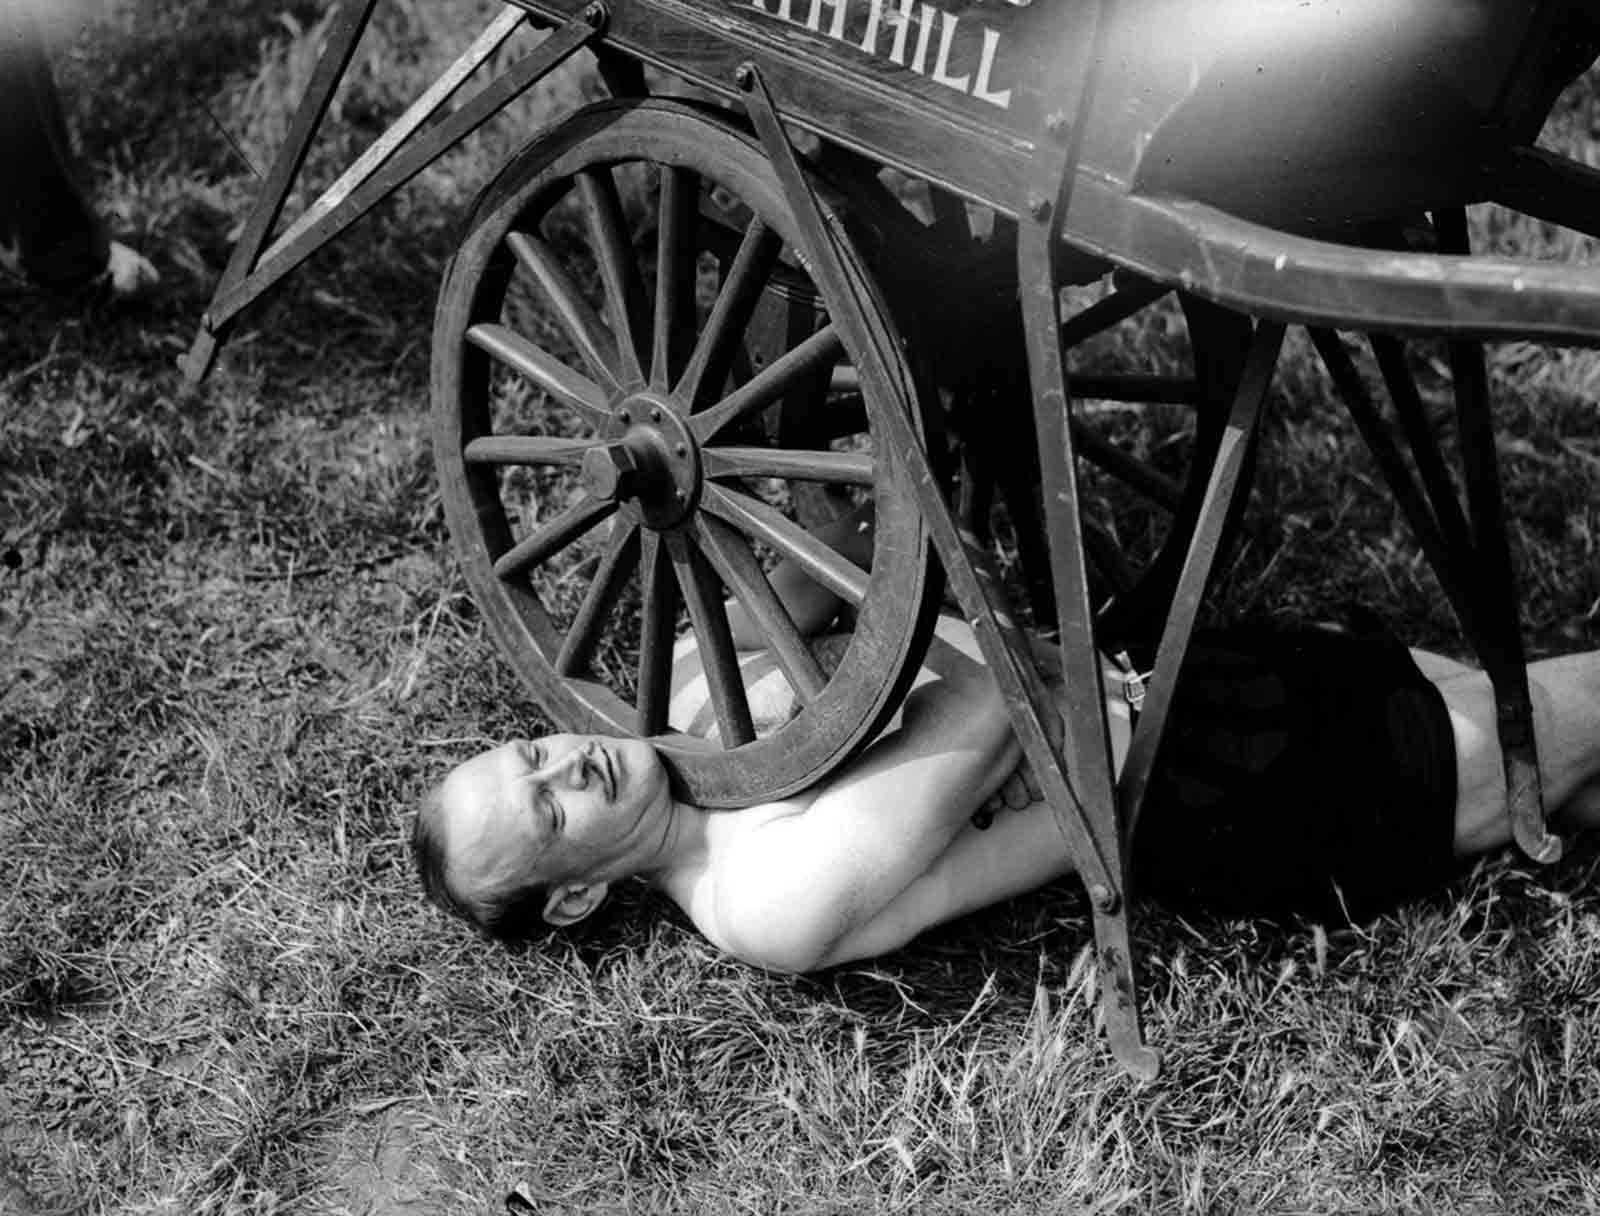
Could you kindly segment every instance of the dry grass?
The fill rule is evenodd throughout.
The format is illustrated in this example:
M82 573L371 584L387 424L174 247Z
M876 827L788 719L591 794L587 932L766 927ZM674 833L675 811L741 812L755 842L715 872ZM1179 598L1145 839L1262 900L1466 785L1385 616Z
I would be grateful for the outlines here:
M450 760L539 718L494 652L450 562L426 450L426 338L433 288L465 199L539 114L594 91L570 75L326 254L247 323L222 370L196 399L180 396L174 370L254 183L239 157L265 164L306 66L319 5L130 0L107 10L64 67L104 205L167 272L165 294L135 314L86 313L25 296L0 300L0 803L0 1206L56 1212L181 1213L484 1212L521 1184L541 1211L1552 1211L1598 1206L1600 915L1591 848L1546 875L1495 859L1440 897L1365 928L1179 920L1155 910L1140 922L1149 1031L1168 1053L1162 1078L1142 1088L1120 1075L1096 1037L1086 906L1070 883L969 919L884 962L811 979L772 978L720 959L658 898L632 891L585 933L521 951L483 945L421 904L402 849L410 799ZM1224 609L1304 616L1357 597L1447 650L1460 644L1401 522L1302 349L1285 371L1244 550L1219 601ZM1533 646L1540 652L1600 644L1600 436L1593 355L1498 350L1504 446ZM340 107L344 133L315 163L329 169L466 35L460 1L393 4ZM1556 137L1595 157L1589 95L1561 112ZM1551 235L1513 225L1495 238L1534 247Z

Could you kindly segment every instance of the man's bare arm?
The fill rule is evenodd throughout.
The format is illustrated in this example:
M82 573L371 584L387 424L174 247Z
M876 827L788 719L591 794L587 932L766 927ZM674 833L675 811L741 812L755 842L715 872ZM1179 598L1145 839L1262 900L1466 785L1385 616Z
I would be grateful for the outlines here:
M987 830L964 826L930 867L874 916L837 941L818 967L832 966L887 954L907 945L926 930L978 910L1034 890L1073 871L1066 845L1047 807L1041 803L1025 811L1000 814Z
M729 949L745 959L782 970L812 970L822 965L931 868L975 810L1015 765L1018 752L1003 704L986 669L950 642L971 643L970 631L945 621L945 638L937 640L927 662L936 677L918 686L907 699L901 724L825 784L802 812L773 821L749 839L748 851L720 882L716 921Z
M837 615L843 603L840 597L814 580L793 560L786 558L774 567L769 576L773 589L803 635L812 636L824 630ZM814 530L814 536L864 570L871 566L875 533L875 513L869 502ZM770 643L738 601L728 600L727 612L736 649L743 651L763 649Z

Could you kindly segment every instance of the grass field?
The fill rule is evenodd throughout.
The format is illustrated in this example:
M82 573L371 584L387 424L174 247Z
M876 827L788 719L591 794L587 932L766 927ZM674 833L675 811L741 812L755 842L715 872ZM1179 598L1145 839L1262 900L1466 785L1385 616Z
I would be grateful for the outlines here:
M1495 858L1436 898L1364 927L1178 919L1155 908L1139 921L1148 1033L1166 1052L1162 1077L1143 1087L1121 1075L1095 1032L1088 906L1068 882L937 932L898 956L812 978L773 977L721 959L659 898L631 891L584 932L520 950L486 945L421 903L404 846L413 799L450 761L541 720L488 638L451 560L427 449L427 335L438 276L474 190L541 119L600 91L583 72L564 74L318 259L247 322L203 391L184 396L175 371L241 219L313 61L318 2L117 0L61 58L61 74L102 207L165 273L163 291L138 309L110 312L7 291L0 305L0 996L0 1211L80 1213L484 1213L520 1184L543 1212L1570 1211L1600 1208L1600 900L1591 845L1547 873ZM1397 513L1301 344L1280 378L1244 548L1218 600L1223 610L1303 618L1359 598L1420 642L1459 653L1462 642ZM1600 646L1600 359L1515 345L1494 350L1504 461L1531 649L1540 654ZM387 6L311 172L324 179L470 35L471 0L407 0ZM1562 103L1547 140L1600 162L1594 76ZM1533 225L1485 214L1479 225L1501 248L1579 257L1592 251Z

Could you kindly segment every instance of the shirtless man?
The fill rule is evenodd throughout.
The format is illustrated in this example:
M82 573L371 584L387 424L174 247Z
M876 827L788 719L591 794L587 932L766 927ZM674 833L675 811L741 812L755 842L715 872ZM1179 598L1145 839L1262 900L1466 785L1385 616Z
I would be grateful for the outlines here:
M636 877L666 892L715 946L744 961L781 971L809 971L891 952L934 925L1040 886L1072 869L1052 817L1042 805L998 816L984 829L974 813L1001 800L1022 807L1018 743L967 625L946 619L898 721L857 758L803 794L734 813L709 812L674 798L661 758L647 741L560 734L508 743L459 764L423 802L412 843L425 890L436 902L493 936L513 937L582 920L623 880ZM1361 919L1445 883L1464 861L1510 841L1492 689L1481 671L1391 642L1320 630L1226 632L1196 640L1140 827L1133 864L1135 884L1165 901L1196 902L1226 911ZM1545 796L1560 829L1600 825L1600 651L1530 665ZM786 574L775 581L800 622L814 628L832 609L825 592ZM1109 664L1106 684L1115 766L1127 751L1132 711ZM675 721L694 708L674 700ZM733 611L737 637L749 626Z

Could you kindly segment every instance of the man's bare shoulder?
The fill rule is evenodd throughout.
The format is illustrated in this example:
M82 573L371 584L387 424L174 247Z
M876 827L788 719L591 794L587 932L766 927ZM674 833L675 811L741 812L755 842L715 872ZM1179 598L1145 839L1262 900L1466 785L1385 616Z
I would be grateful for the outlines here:
M708 831L707 866L718 886L732 890L756 881L772 867L781 864L784 841L792 839L796 828L803 824L816 802L817 790L810 790L799 796L734 811L716 813Z
M778 970L799 971L812 967L830 934L808 875L816 875L816 858L810 856L810 841L815 835L808 820L816 801L816 790L802 796L717 815L708 834L706 855L700 868L668 884L668 891L707 938L726 952L744 961Z

